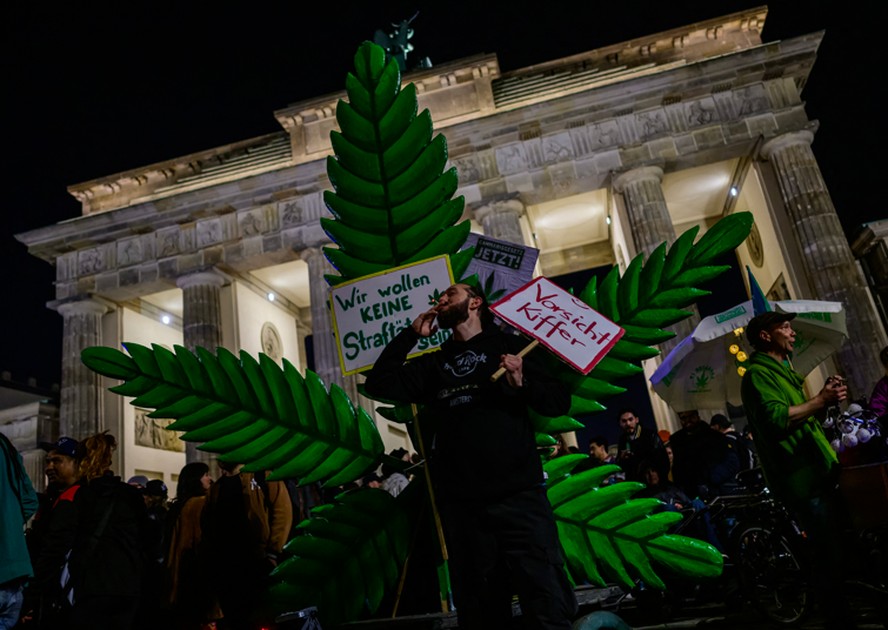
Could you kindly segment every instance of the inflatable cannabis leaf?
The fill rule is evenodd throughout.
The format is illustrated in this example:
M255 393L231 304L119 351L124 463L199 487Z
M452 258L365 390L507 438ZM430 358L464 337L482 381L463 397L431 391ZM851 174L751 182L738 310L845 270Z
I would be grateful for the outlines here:
M545 464L548 488L547 495L552 506L569 573L575 583L588 582L601 586L613 581L631 589L638 578L653 588L665 589L664 582L654 569L655 564L692 578L717 577L722 571L723 559L719 551L704 541L667 533L683 517L677 512L652 513L663 503L656 499L632 499L634 494L645 487L642 483L627 481L601 487L602 482L621 468L615 465L606 465L571 475L571 470L588 457L584 455L568 455L551 460Z
M130 357L112 348L96 347L84 349L82 361L94 371L125 382L110 390L121 395L135 397L132 405L155 409L149 417L176 419L168 428L186 432L181 436L185 441L206 442L197 448L219 454L219 460L244 464L247 471L271 471L270 479L296 478L302 484L324 482L334 486L355 480L364 472L375 465L383 451L383 444L373 421L365 411L354 406L340 387L332 383L329 392L315 372L306 371L305 378L284 358L282 368L262 353L258 362L243 351L238 357L222 347L215 356L203 348L198 348L196 355L178 345L174 353L156 343L149 348L133 343L124 343Z
M399 66L393 58L386 61L384 49L366 41L355 54L355 72L348 74L346 82L348 102L340 101L337 106L337 119L342 133L330 132L335 157L328 157L327 174L336 192L325 191L325 202L335 219L321 218L322 227L339 248L324 248L325 255L340 275L326 275L329 283L333 285L405 264L445 254L456 254L469 233L470 221L457 222L464 210L464 197L451 198L459 186L456 168L444 169L447 159L447 143L442 135L433 136L432 120L428 109L419 114L415 86L410 83L401 90ZM463 270L471 257L470 252L459 254Z
M270 604L279 610L293 610L316 605L323 613L324 623L333 625L356 619L363 613L376 611L385 595L396 584L408 552L408 546L414 521L411 511L420 484L414 484L395 499L385 490L364 488L339 495L335 504L320 505L312 509L312 518L297 525L303 534L294 538L284 548L289 557L272 572L272 578L279 581L272 586L269 594Z

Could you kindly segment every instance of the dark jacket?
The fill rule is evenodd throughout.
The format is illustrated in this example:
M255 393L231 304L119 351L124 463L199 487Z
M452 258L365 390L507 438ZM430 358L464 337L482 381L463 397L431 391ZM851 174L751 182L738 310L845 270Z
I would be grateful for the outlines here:
M408 326L389 343L368 375L365 387L370 394L394 400L425 405L431 412L435 434L430 466L441 496L444 500L467 499L494 500L542 484L543 478L540 458L537 452L528 407L545 416L559 416L568 413L571 399L566 386L551 377L540 365L542 349L524 356L523 372L526 382L521 388L510 387L505 376L492 383L489 377L499 368L501 355L518 353L528 342L520 337L507 334L494 327L489 327L465 342L449 339L442 344L441 350L416 357L405 365L406 357L420 337Z
M137 489L109 474L84 484L71 487L60 496L52 513L52 517L36 567L36 573L44 593L56 589L67 551L72 550L69 565L77 602L93 597L135 598L139 595L142 564L146 546L145 530L147 517L142 497Z

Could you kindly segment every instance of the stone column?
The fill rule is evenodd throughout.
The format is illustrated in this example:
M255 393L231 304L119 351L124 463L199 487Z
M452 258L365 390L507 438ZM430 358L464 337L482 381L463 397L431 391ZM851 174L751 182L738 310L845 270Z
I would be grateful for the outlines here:
M622 195L628 220L628 227L636 253L645 255L645 262L653 250L665 241L670 244L675 240L676 234L662 188L663 170L655 165L630 170L617 176L613 182L614 191ZM692 316L668 328L675 333L675 337L658 345L660 356L643 362L644 375L658 428L665 428L673 432L680 427L674 412L682 409L672 410L653 390L649 380L665 356L683 339L691 334L700 320L696 308L691 308Z
M883 371L877 356L881 341L878 319L861 273L854 259L812 149L813 132L805 130L782 135L769 141L762 146L762 155L773 165L793 234L801 252L802 263L816 299L841 302L845 307L849 338L837 354L837 359L846 376L852 397L868 396L875 380Z
M106 306L92 299L87 298L60 304L57 309L63 318L62 380L60 394L60 434L80 440L102 430L103 396L100 376L85 366L81 360L81 353L85 348L102 345L102 317L108 310Z
M621 174L614 180L613 185L615 192L622 194L628 218L629 227L637 255L643 253L646 260L654 249L664 241L670 244L677 238L661 185L663 174L662 168L650 166L637 168ZM673 339L660 344L661 355L665 357L679 341L692 333L699 321L699 317L694 309L694 315L669 328L677 335Z
M201 346L214 354L222 344L221 311L220 291L227 278L216 270L208 270L182 276L177 279L177 286L183 291L183 346L192 351ZM186 463L201 461L213 466L215 459L214 455L197 449L197 444L188 441L186 445Z
M341 371L329 304L330 288L323 275L335 272L319 247L311 247L300 251L301 258L308 264L310 289L310 305L312 320L312 335L314 358L314 370L328 386L333 383L341 386L355 405L360 404L357 388L357 384L354 376L343 376Z
M519 220L525 213L525 206L520 199L515 198L490 202L478 207L474 211L475 218L482 226L485 235L497 239L522 245L525 244Z

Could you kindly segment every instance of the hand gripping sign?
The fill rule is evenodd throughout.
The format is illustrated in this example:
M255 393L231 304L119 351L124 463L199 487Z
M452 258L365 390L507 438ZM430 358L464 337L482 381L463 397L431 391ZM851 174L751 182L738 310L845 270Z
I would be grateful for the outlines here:
M522 351L522 355L537 343L541 343L581 373L586 374L601 360L625 332L622 328L599 313L577 298L543 277L539 277L492 305L491 310L502 319L534 339L531 345Z

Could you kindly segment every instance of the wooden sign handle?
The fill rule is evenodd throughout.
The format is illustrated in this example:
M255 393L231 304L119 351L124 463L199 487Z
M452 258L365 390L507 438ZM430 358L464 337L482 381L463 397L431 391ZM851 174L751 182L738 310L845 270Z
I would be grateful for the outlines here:
M524 348L518 352L516 356L523 357L534 348L539 345L539 341L535 339ZM504 367L500 367L490 378L491 382L495 382L501 377L505 374L506 370Z

